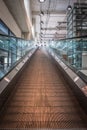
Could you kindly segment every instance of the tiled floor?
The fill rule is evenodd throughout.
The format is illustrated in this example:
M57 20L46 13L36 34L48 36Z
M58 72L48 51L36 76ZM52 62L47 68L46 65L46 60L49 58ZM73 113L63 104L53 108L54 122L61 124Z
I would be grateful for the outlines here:
M3 114L2 118L0 118L0 128L62 128L60 129L67 128L87 128L87 117L82 110L79 105L74 95L71 90L67 84L64 80L63 77L57 69L53 62L48 55L44 50L38 50L33 57L23 73L22 74L16 85L16 89L14 93L12 93L11 99L8 103L6 109L6 110Z

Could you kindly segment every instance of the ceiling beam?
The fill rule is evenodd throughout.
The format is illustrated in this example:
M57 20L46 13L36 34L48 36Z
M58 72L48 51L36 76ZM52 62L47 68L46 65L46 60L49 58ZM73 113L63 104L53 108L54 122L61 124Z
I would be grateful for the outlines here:
M56 34L54 33L52 34L44 34L49 36L50 35L54 35ZM55 35L59 35L57 36L62 35L67 35L65 34L58 34L58 33Z
M58 36L56 37L52 36L48 37L48 36L41 37L41 39L46 38L54 38L65 37L67 35L61 35L63 36Z
M45 31L49 30L51 31L52 30L66 30L66 27L65 26L61 26L58 28L54 27L56 28L44 28L41 30L47 30Z
M64 14L65 15L66 14L66 10L61 10L63 11L49 11L49 14L61 14L59 15ZM40 11L32 11L32 15L40 15ZM45 13L43 14L48 14L48 12L46 11L42 11Z
M24 4L24 1L20 0L4 0L5 3L11 13L17 24L23 33L24 32L29 32L29 24L26 12Z

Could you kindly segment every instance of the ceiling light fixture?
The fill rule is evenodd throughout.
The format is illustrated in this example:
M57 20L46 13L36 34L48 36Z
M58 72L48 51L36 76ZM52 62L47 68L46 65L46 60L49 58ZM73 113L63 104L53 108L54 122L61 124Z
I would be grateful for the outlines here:
M43 20L42 22L41 20L41 24L44 24Z
M68 5L67 9L68 11L72 10L72 9L71 5Z
M67 9L68 11L72 10L72 6L70 4L70 0L69 1L69 3Z
M41 14L42 17L44 14L44 12L42 10L40 14Z
M42 30L43 30L42 26L41 29Z
M44 3L46 1L44 0L39 0L40 3Z

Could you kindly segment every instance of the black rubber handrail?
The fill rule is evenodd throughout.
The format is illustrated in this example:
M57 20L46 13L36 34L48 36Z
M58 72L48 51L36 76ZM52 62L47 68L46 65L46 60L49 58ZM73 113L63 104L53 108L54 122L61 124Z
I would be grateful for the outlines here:
M69 40L73 39L77 39L81 38L79 39L83 38L87 38L87 35L83 35L85 36L81 36L68 38L56 40L54 41L56 41ZM4 36L3 37L5 36L6 37L19 39L27 41L31 41L32 40L27 40L19 37L11 36L3 34L0 34L0 36Z

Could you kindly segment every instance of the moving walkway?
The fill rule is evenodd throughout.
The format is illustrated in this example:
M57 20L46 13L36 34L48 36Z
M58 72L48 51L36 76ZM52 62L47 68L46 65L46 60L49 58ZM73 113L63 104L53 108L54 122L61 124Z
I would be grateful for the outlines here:
M41 47L40 49L34 48L33 47L33 51L29 51L21 60L12 70L19 72L19 74L15 73L11 74L15 74L15 78L12 78L12 83L10 83L10 79L11 71L1 80L0 85L3 84L3 86L0 86L0 91L1 89L5 84L2 83L6 82L7 84L7 90L6 88L2 89L2 92L0 98L1 102L0 125L0 129L5 128L3 129L12 128L36 128L57 129L78 129L86 130L87 128L87 116L85 111L84 108L82 108L75 95L71 88L70 84L68 84L63 74L58 67L56 62L54 62L55 55L53 53L49 52L52 56L49 55L45 47ZM8 93L8 88L10 94L8 94L8 99L6 95Z

